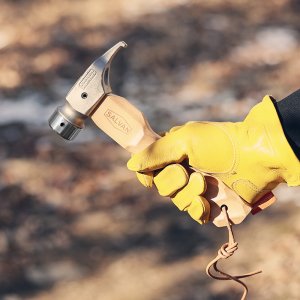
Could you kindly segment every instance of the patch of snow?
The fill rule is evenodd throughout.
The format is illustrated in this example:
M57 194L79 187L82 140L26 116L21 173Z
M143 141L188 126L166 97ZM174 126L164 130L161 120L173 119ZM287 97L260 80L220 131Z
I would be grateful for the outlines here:
M50 105L45 105L38 100L38 95L36 94L24 99L16 101L11 101L5 100L1 102L0 107L0 125L16 122L20 122L25 124L36 125L44 125L48 124L48 119L57 106L57 102Z

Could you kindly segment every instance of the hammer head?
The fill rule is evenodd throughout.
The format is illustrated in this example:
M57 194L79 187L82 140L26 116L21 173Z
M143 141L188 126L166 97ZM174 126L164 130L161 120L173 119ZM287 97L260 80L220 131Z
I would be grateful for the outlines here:
M49 119L49 124L52 129L62 137L65 139L70 140L74 139L76 136L84 126L85 119L93 114L93 113L105 98L107 94L112 92L109 79L111 63L116 53L122 48L128 47L125 42L121 41L108 50L108 51L91 64L89 68L84 73L76 82L67 95L66 102L63 106L58 107Z

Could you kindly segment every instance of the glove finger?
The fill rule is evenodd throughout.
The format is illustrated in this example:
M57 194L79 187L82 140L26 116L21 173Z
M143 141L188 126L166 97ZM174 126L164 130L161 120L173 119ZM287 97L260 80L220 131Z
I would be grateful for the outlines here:
M191 203L195 196L198 196L204 193L206 189L206 182L203 175L199 172L195 172L190 175L190 176L188 184L173 197L172 198L173 203L177 206L179 210L183 210L187 208Z
M188 173L187 172L183 166L179 164L172 164L167 166L154 177L154 183L157 188L160 195L163 196L170 196L183 187L188 183L189 179Z
M201 196L198 196L193 199L190 205L186 210L191 217L196 221L201 224L204 224L208 222L210 213L210 206L208 202L205 198Z
M133 155L127 164L128 169L135 171L151 171L163 168L166 165L173 163L178 163L184 160L187 156L186 150L187 148L186 142L183 139L184 135L181 134L181 130L178 130L173 133L171 133L161 138L152 144L144 150L138 153Z
M148 188L151 188L153 185L153 172L149 172L143 173L136 172L137 179L139 180L142 185Z

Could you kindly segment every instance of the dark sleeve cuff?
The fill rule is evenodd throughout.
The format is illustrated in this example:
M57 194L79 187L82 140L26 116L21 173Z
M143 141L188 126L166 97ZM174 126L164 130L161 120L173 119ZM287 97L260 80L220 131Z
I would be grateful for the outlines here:
M289 143L295 154L300 161L300 89L278 102L273 101L277 112L286 137Z

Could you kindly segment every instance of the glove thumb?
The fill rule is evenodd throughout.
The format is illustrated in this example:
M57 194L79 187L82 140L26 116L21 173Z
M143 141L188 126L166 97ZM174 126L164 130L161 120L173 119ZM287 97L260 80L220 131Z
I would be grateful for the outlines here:
M165 166L172 163L179 163L187 158L186 147L186 142L182 140L182 134L180 134L181 129L176 131L172 132L161 138L142 151L136 154L132 155L131 159L128 161L127 166L129 170L141 172L152 171L163 168Z

